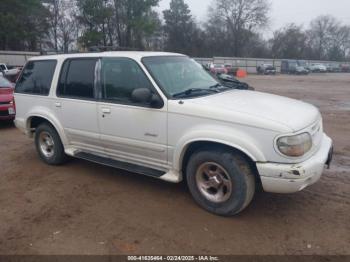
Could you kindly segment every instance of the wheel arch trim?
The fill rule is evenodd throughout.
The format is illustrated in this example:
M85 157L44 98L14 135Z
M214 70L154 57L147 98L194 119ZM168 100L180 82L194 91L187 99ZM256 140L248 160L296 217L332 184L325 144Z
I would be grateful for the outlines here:
M26 117L26 129L28 132L26 133L30 134L31 132L31 126L30 128L31 121L33 118L38 117L43 119L50 123L55 129L57 132L61 140L63 145L67 145L68 144L68 140L64 133L64 129L63 128L59 123L58 119L51 115L43 112L41 111L31 111Z
M179 170L181 172L183 168L184 160L186 154L191 145L201 142L206 143L212 143L220 145L229 147L242 153L249 157L252 162L262 162L266 161L265 157L261 151L255 146L253 144L244 146L234 142L230 142L226 140L213 138L197 138L191 139L186 141L180 148L175 150L174 155L174 166L175 170Z

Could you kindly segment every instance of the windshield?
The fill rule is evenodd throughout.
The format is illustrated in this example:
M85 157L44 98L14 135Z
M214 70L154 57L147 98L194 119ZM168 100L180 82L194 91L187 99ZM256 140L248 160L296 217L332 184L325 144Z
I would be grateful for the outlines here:
M8 80L3 77L0 77L0 88L8 88L12 87L12 85Z
M180 56L167 57L163 56L164 57L149 57L143 58L143 62L154 78L159 85L167 95L172 97L176 94L189 90L194 89L207 89L218 84L218 82L202 68L200 67L188 57ZM198 93L199 96L204 94Z

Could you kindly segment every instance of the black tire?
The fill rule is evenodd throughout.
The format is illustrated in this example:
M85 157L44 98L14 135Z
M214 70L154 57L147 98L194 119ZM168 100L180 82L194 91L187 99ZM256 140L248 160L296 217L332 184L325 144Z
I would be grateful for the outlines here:
M226 216L232 216L238 214L248 206L254 197L256 182L254 173L250 166L247 162L241 155L226 149L204 149L193 153L189 160L186 170L186 177L190 192L197 203L206 210L217 215ZM232 182L232 191L229 198L223 202L218 203L208 200L200 190L196 178L197 170L208 162L216 163L225 169Z
M64 148L60 138L57 132L53 126L51 124L47 123L43 123L36 129L35 136L35 141L36 149L41 159L46 163L50 165L59 165L64 164L67 160L68 158L64 151ZM40 135L42 134L47 134L52 138L54 145L52 149L52 155L49 156L45 155L44 150L41 148L40 143Z

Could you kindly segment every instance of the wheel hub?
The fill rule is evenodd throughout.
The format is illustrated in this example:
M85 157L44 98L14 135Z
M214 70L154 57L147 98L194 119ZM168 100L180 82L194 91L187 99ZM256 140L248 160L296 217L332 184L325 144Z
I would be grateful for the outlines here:
M230 177L227 172L223 167L216 163L212 162L206 162L201 165L197 170L196 175L196 180L197 186L201 194L208 200L215 203L221 203L227 201L231 197L232 193L232 182Z
M40 149L43 155L47 158L51 158L54 154L54 141L51 135L47 132L42 132L39 137L39 143Z

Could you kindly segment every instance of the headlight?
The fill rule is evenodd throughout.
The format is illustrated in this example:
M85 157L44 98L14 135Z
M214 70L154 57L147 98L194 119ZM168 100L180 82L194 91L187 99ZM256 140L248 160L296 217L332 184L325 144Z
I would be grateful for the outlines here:
M312 139L309 133L304 133L299 135L286 137L282 137L277 140L277 146L280 152L285 155L287 156L294 157L298 157L302 156L308 152L311 149L312 145Z

